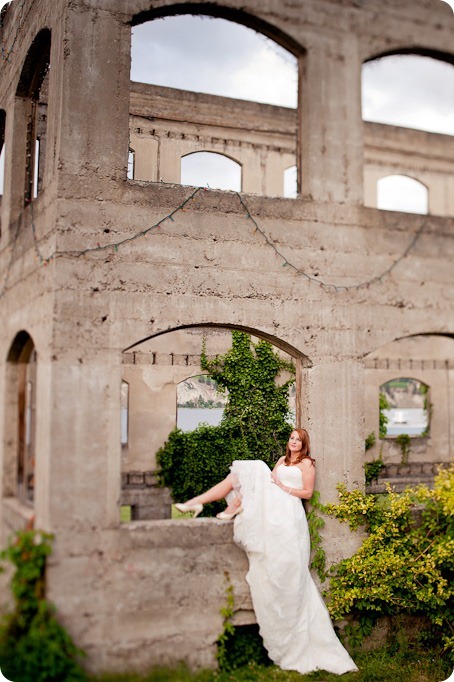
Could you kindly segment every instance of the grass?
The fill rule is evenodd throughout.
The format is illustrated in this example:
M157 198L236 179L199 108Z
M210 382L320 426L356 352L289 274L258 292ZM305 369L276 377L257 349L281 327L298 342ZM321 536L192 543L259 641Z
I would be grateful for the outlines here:
M275 666L258 666L254 664L228 672L204 670L197 672L192 672L183 666L172 669L153 669L147 676L131 675L104 676L90 678L90 682L298 682L335 682L426 682L442 682L450 676L452 671L440 655L440 651L432 651L409 644L400 645L396 650L396 645L379 648L370 652L360 652L353 656L360 672L346 674L341 677L320 671L307 675L281 670Z

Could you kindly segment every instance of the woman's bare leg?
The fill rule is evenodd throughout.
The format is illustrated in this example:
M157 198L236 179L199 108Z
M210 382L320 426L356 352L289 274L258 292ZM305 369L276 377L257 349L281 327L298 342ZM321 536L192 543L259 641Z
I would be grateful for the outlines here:
M233 490L233 478L231 473L226 478L202 494L190 499L185 503L189 505L200 504L205 504L223 499Z

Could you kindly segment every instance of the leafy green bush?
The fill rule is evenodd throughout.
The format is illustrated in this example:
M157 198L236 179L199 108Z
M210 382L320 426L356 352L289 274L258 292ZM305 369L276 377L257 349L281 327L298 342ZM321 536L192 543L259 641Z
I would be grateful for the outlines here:
M377 480L379 475L381 471L385 466L384 462L380 458L369 462L366 462L363 466L365 470L365 480L367 486L375 480Z
M203 347L201 359L202 369L209 372L221 391L228 391L228 399L221 422L218 426L200 426L192 432L186 432L176 429L171 432L166 443L157 453L157 461L160 468L158 475L160 483L171 488L174 500L184 500L200 494L218 482L229 473L229 467L233 460L260 459L272 467L280 456L284 453L290 430L289 418L288 394L293 378L279 386L275 380L284 369L294 375L294 367L278 356L268 342L262 341L254 344L247 333L233 331L232 336L232 348L225 354L209 360ZM222 503L204 506L204 514L211 515L222 507Z
M229 472L230 465L234 459L243 459L245 454L241 450L242 441L238 439L238 432L227 424L221 424L217 426L200 426L192 432L184 432L175 428L169 435L166 444L157 452L157 460L160 466L159 477L160 483L171 488L173 497L177 501L185 500L200 494L225 477ZM209 516L221 510L225 505L219 502L204 506L203 514Z
M348 491L343 484L338 485L339 503L327 505L325 511L347 524L354 530L363 525L369 534L355 555L331 567L329 573L331 580L328 594L330 614L336 620L351 616L357 624L356 634L369 634L374 624L380 616L394 616L403 613L425 616L430 622L432 631L444 645L447 658L452 655L454 640L454 466L438 472L433 491L422 485L398 495L388 487L388 494L380 497L365 494L358 490ZM418 516L411 512L418 506ZM354 635L354 629L350 629L350 635Z
M76 647L68 634L56 619L54 606L45 599L45 570L46 558L50 555L52 535L42 532L30 530L18 532L13 540L5 550L0 553L0 559L11 561L16 568L11 582L11 586L15 602L15 611L5 617L0 627L0 667L5 677L16 682L62 682L66 681L81 682L87 679L77 660L83 653Z

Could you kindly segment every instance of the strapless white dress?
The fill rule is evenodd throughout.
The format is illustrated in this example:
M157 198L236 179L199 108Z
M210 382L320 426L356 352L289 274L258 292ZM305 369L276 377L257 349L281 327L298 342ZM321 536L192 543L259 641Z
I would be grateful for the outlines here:
M234 530L234 541L247 552L249 563L249 569L246 578L249 585L256 618L263 641L271 660L283 670L294 670L304 674L318 669L339 674L358 669L336 636L329 614L309 571L310 541L305 511L300 499L287 493L272 482L270 469L262 460L234 461L230 469L234 479L234 490L241 495L243 512L235 517ZM300 467L280 465L275 473L287 487L302 488L302 473Z

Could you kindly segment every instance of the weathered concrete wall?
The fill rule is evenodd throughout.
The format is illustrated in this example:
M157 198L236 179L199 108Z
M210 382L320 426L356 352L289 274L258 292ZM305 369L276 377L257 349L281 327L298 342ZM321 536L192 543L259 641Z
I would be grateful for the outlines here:
M207 151L223 154L241 164L242 191L272 196L284 196L284 171L296 164L297 140L297 111L289 108L266 105L151 85L132 83L131 88L130 146L135 152L134 180L181 182L181 157L194 152ZM454 175L452 165L454 150L454 139L450 136L375 123L365 122L363 126L364 134L363 168L364 184L364 205L377 207L377 181L386 176L396 174L409 176L425 185L428 191L428 205L430 215L454 216Z
M219 611L225 592L223 571L227 569L234 584L237 607L252 618L245 582L245 557L232 543L232 525L211 520L138 522L120 527L118 505L121 490L120 399L123 353L149 338L194 325L242 328L271 341L302 362L299 379L303 421L311 433L317 464L317 485L324 501L336 499L335 484L364 485L365 356L401 337L427 334L454 334L452 299L452 219L377 211L363 206L363 134L360 106L361 62L372 56L417 45L421 50L450 52L453 34L450 8L434 0L368 2L309 0L283 5L277 0L228 0L224 16L244 20L281 40L300 55L305 96L297 115L303 195L296 200L243 195L247 211L236 194L202 190L187 202L192 190L167 183L127 182L126 173L129 125L130 23L138 13L172 4L148 0L55 0L25 0L24 8L14 1L3 19L8 47L20 25L13 56L1 66L0 105L6 112L6 162L0 247L0 384L2 411L0 420L1 524L3 542L9 529L24 521L29 510L18 504L6 478L17 457L15 437L11 429L17 407L6 386L16 367L8 355L18 331L26 330L38 352L35 512L37 527L56 533L56 545L49 573L49 595L78 644L89 651L88 666L94 670L116 670L184 659L194 665L213 664L213 644L221 628ZM52 42L48 100L47 155L43 192L29 206L23 207L24 120L15 93L24 61L36 32L50 27ZM343 527L327 524L324 542L330 561L350 553L358 543Z
M77 642L86 650L90 667L106 670L144 670L152 664L174 664L176 660L185 660L194 667L215 665L216 641L223 627L220 609L226 602L226 572L234 589L236 614L235 622L239 624L254 622L248 586L244 579L248 564L245 555L232 541L231 524L212 519L140 522L128 524L118 530L88 533L58 534L57 553L49 568L49 597L58 604L60 620L73 634ZM68 592L68 584L75 586Z

